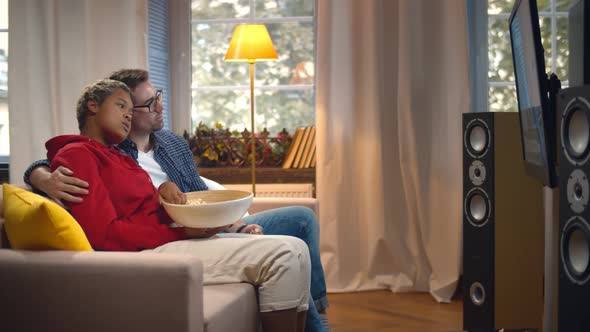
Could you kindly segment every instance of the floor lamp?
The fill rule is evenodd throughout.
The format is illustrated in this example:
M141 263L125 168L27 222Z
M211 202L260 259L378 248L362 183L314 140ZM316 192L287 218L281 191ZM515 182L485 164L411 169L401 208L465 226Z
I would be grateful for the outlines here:
M262 24L240 24L235 27L230 44L224 59L225 61L242 62L248 62L250 65L250 95L251 117L251 132L252 138L251 143L252 155L251 159L252 169L252 191L254 196L256 196L255 183L255 161L256 163L255 136L254 97L254 64L258 61L270 61L277 60L278 57L266 27Z

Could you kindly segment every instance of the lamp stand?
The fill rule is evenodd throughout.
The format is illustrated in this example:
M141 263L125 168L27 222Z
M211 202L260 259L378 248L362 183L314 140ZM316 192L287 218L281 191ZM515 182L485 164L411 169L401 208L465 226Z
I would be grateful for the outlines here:
M250 89L251 123L251 133L252 137L251 144L252 155L251 159L252 181L252 192L254 197L256 197L256 193L255 184L256 183L255 176L255 164L256 160L255 153L256 153L255 148L255 129L254 106L254 65L255 61L249 59L250 69Z

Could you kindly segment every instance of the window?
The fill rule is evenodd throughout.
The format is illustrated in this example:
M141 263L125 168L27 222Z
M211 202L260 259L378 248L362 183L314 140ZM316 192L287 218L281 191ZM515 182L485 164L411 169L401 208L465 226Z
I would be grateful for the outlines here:
M517 101L511 50L509 28L508 22L514 2L513 0L488 0L487 5L487 61L487 110L492 111L517 111ZM560 80L563 88L568 87L568 58L569 54L568 35L568 11L570 6L576 0L537 0L542 43L545 50L544 56L547 74L556 73ZM474 104L478 103L477 91L474 91ZM483 75L479 72L476 76ZM481 68L475 68L476 72ZM473 15L473 11L468 12Z
M191 113L192 131L201 122L210 127L218 122L232 130L242 131L249 127L250 119L249 67L247 63L223 62L235 25L241 23L262 23L266 25L279 56L279 62L257 62L255 66L255 87L256 131L259 132L266 127L270 133L275 134L285 128L292 133L296 127L315 124L315 39L314 0L193 0L191 5L192 9L192 30L191 35L192 77L191 81L192 101Z
M8 0L0 0L0 163L7 163L10 152L8 116L8 75Z

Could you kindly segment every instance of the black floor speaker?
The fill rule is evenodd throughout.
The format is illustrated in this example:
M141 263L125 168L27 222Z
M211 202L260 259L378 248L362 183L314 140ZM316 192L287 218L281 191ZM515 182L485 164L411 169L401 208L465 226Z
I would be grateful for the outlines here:
M574 3L569 7L568 22L569 62L568 70L569 86L580 86L590 84L590 0L579 0L570 2Z
M557 109L561 117L560 125L559 178L559 200L558 267L559 271L558 284L558 331L563 332L590 332L590 210L588 206L590 195L589 183L590 167L590 86L583 86L561 90L557 98Z
M463 267L464 271L463 320L464 329L468 331L492 331L498 329L541 329L543 312L544 222L542 184L525 173L521 143L518 113L503 113L484 112L463 114Z

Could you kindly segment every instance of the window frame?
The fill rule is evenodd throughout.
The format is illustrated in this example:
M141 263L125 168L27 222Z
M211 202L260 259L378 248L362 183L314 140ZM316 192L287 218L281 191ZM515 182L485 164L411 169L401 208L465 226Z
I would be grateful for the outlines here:
M10 151L8 155L0 155L0 164L9 164L10 158ZM9 28L0 28L0 34L5 33L8 35L9 33ZM7 94L6 101L8 101L8 91L7 89ZM8 130L10 130L9 128Z
M191 0L177 0L168 2L169 28L169 34L170 80L170 107L169 111L170 117L170 129L176 133L191 132L191 92L190 88L191 82Z
M516 83L508 81L492 81L488 79L489 64L488 43L489 23L491 20L502 19L508 22L511 13L488 14L489 0L466 0L467 11L468 15L468 32L470 56L469 54L472 103L471 112L477 112L482 110L489 111L489 92L490 88L503 87L507 87L516 89ZM557 11L557 0L549 0L550 6L550 11L539 11L539 18L549 18L551 23L551 58L544 61L551 61L551 72L546 75L557 72L557 19L570 17L568 12ZM561 80L561 87L566 88L570 85L568 80Z
M222 92L235 91L250 92L250 84L238 85L193 86L192 77L192 47L190 39L193 31L193 26L197 24L236 24L253 23L270 24L295 22L308 23L312 23L313 27L313 48L314 70L317 74L317 0L313 0L314 6L313 16L269 17L271 18L256 17L255 0L249 0L249 5L250 9L248 17L244 18L214 19L196 19L192 18L192 11L190 8L192 1L188 0L190 22L189 26L188 59L189 74L188 91L189 106L188 111L188 130L189 134L192 130L192 96L193 92ZM254 91L292 91L296 92L303 91L315 91L318 76L314 75L313 84L292 84L264 85L255 83ZM254 105L256 105L256 93L254 96ZM316 111L315 104L312 111Z

